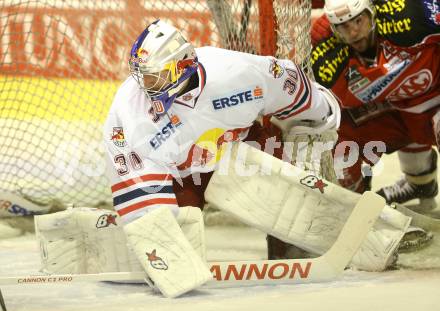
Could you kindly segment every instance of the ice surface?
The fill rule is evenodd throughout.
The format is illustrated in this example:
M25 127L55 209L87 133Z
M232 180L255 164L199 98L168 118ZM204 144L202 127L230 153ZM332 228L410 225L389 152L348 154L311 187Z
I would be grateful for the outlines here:
M400 255L398 264L401 269L379 273L372 273L348 270L344 272L342 277L332 282L302 285L288 285L219 289L201 289L176 299L167 299L154 292L145 285L119 284L99 282L47 285L11 285L1 287L9 311L45 311L102 310L108 311L163 310L189 311L230 310L272 311L285 310L305 311L309 310L342 311L433 311L440 310L440 233L436 231L434 241L431 246L414 253ZM215 260L263 259L266 255L265 235L255 230L244 227L208 227L207 231L208 259ZM34 236L29 234L15 238L0 240L0 276L14 276L37 273L39 265L38 247ZM392 183L400 174L394 157L387 157L384 162L384 170L375 180L374 186Z

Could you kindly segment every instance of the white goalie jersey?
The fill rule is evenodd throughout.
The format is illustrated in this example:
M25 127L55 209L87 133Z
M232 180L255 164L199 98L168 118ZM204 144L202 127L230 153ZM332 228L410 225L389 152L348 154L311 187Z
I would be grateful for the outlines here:
M185 177L191 174L213 171L223 152L223 143L242 140L247 136L250 127L259 116L271 115L291 127L299 121L307 120L310 131L321 131L338 126L340 113L336 100L329 92L307 78L303 71L291 61L253 55L211 47L196 48L199 64L197 73L199 84L196 88L178 96L165 116L155 122L149 112L151 105L135 80L131 76L126 80L117 92L104 128L104 137L108 152L109 165L108 169L111 179L114 207L124 222L128 223L144 214L150 209L165 205L173 209L178 207L172 186L173 178Z

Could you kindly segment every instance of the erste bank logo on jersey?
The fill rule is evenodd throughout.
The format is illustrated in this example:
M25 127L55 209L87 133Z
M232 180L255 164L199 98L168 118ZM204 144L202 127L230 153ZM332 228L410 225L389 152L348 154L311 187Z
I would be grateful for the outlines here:
M216 110L227 108L248 102L258 99L263 98L263 91L261 87L257 86L253 89L249 89L244 91L240 91L231 96L227 96L212 100L213 108Z
M149 142L150 144L155 150L159 148L162 144L164 142L173 134L175 133L177 127L178 127L183 124L182 123L177 115L172 115L169 122L157 133L154 136Z

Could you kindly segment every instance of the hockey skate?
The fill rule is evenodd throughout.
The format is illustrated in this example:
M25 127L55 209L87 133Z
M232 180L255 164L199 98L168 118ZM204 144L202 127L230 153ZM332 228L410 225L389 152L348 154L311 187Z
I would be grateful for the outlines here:
M422 213L433 210L437 205L435 201L435 198L438 193L437 170L437 153L433 150L432 155L430 169L427 171L417 175L413 175L405 173L405 175L393 185L382 188L376 192L384 198L388 204L395 203L403 204L415 199L419 199L419 204L413 205L408 207Z
M393 185L385 187L376 192L385 198L388 204L395 203L402 204L418 198L419 204L413 207L421 212L433 210L437 205L435 201L435 198L438 193L438 184L436 179L432 180L425 184L418 184L412 183L408 181L407 176L404 176Z
M317 254L313 254L294 245L282 241L273 236L268 235L266 239L267 241L267 248L268 254L267 256L269 260L290 259L313 258L320 256Z

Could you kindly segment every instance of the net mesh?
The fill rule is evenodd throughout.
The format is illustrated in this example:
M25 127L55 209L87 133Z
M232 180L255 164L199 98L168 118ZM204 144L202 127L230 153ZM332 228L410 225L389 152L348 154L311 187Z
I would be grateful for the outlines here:
M13 0L1 2L0 7L0 175L0 191L9 191L17 193L35 202L43 204L57 204L96 205L110 202L111 197L105 173L104 151L101 128L117 88L128 73L127 63L129 50L133 41L146 25L159 18L172 23L196 46L211 45L260 54L292 58L309 72L310 39L309 35L311 8L310 1L302 0L253 0L210 0L206 1L186 0L167 1L129 0L50 0L28 1Z

